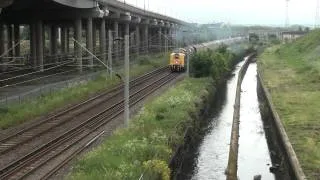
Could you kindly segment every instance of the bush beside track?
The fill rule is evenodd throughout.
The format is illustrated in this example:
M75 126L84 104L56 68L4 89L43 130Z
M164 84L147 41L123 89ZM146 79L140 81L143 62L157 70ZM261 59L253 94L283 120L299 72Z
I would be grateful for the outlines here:
M22 123L55 110L68 104L79 102L80 100L85 99L100 91L110 88L120 83L119 79L115 76L112 80L110 77L106 78L107 74L102 73L100 77L95 80L87 82L77 83L73 86L50 94L44 95L35 100L27 101L23 103L9 106L8 108L0 112L0 129L5 129ZM142 74L155 68L166 65L168 60L168 55L158 54L153 55L145 55L138 57L138 63L131 66L130 75L133 76L137 76Z
M268 48L259 58L258 63L258 67L261 72L263 82L272 96L272 100L288 135L294 149L297 155L303 170L308 179L318 179L320 176L320 131L319 121L320 117L319 111L320 103L320 65L319 61L320 43L320 31L316 30L292 43Z
M233 68L235 64L242 60L245 55L251 52L249 45L243 44L236 44L229 47L223 44L218 47L215 50L209 49L195 53L191 58L191 72L194 77L206 77L210 76L217 84L225 76L226 72L230 72Z

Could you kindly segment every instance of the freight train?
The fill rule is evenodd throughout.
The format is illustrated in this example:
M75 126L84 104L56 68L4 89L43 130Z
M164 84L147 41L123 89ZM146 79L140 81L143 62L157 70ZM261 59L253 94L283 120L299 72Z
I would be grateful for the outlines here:
M189 46L185 48L178 48L174 50L173 51L170 55L169 62L169 67L172 72L182 72L186 70L187 68L187 62L192 54L202 50L210 47L213 48L216 46L217 47L221 44L231 44L237 42L243 41L245 39L242 37L236 37L234 38L226 39L213 41L195 45Z
M196 52L196 48L193 46L189 46L191 47L184 48L180 48L176 49L170 54L169 67L172 72L182 72L186 70L187 62L190 58L191 54L195 53Z

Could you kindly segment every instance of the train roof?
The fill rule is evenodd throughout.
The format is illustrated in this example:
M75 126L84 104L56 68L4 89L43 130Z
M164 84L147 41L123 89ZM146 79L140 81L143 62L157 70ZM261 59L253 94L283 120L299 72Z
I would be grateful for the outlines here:
M185 53L188 51L186 49L182 48L177 48L173 50L173 53Z

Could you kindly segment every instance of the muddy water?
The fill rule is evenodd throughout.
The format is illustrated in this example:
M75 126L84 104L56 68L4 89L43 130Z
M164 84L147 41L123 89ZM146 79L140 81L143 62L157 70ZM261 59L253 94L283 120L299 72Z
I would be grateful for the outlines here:
M224 103L222 105L221 109L212 120L207 135L203 139L199 147L196 158L195 163L194 171L191 179L196 180L219 180L225 179L224 173L227 166L229 146L231 129L233 117L233 106L234 104L236 87L237 83L238 73L240 69L244 62L240 62L236 67L234 71L234 76L228 80L226 90L226 95Z
M241 88L242 92L241 94L240 123L240 129L238 164L238 176L240 180L252 180L255 175L261 175L263 180L271 180L275 179L273 174L268 171L271 165L271 161L269 153L262 121L260 113L258 100L257 93L257 66L255 63L251 63L248 68L245 76L243 80Z

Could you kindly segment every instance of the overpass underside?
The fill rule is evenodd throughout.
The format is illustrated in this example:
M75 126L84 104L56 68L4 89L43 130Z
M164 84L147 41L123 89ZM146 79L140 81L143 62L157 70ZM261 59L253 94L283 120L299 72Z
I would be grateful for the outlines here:
M130 39L130 55L139 55L140 53L157 52L173 47L175 41L173 35L181 23L174 19L153 13L151 13L126 5L116 1L102 1L84 0L80 1L74 0L5 0L8 2L0 5L1 10L0 17L0 57L1 71L6 71L7 67L18 66L30 66L37 70L43 70L46 65L51 64L57 64L63 61L74 61L80 73L85 66L91 68L98 64L93 58L85 49L87 49L98 57L108 65L114 58L115 63L121 60L124 55L124 35L129 33ZM81 45L75 43L79 41Z

